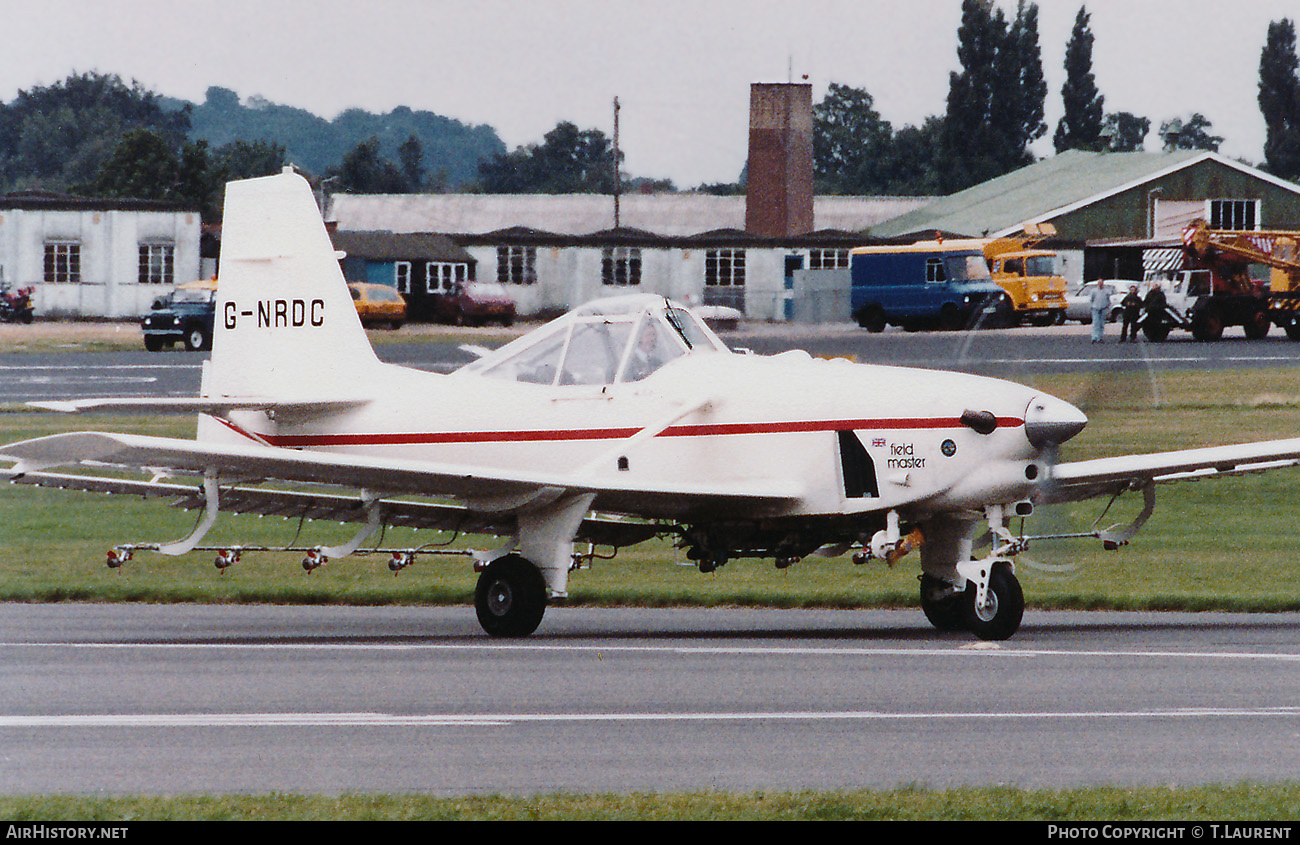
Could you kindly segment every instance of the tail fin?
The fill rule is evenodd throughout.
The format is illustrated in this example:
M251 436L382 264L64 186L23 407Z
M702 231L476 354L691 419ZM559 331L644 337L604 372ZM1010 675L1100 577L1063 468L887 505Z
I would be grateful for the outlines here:
M217 306L211 362L205 380L205 396L267 396L287 399L338 396L366 383L366 375L381 366L362 327L309 183L286 168L280 175L233 182L227 186L218 279Z

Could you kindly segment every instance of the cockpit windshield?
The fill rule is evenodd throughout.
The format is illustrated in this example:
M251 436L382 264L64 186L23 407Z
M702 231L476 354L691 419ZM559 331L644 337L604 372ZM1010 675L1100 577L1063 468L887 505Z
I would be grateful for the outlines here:
M688 355L726 350L724 345L690 311L658 297L636 296L592 302L463 368L461 372L474 372L493 378L548 385L604 385L642 381L675 359Z

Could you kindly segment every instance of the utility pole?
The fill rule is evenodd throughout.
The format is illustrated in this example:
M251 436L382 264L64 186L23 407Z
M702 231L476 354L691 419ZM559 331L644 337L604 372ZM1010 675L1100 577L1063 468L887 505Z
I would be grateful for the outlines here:
M620 107L617 95L613 100L614 120L613 144L614 192L614 229L620 228L621 222L620 208L621 184L620 152L619 145L619 115Z

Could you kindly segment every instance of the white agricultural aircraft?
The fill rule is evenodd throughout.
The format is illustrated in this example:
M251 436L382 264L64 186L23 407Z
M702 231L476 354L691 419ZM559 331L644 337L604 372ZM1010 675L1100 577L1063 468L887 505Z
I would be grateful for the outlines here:
M222 510L361 523L355 537L339 547L309 547L305 567L353 553L384 526L409 526L508 537L499 549L475 553L477 615L492 636L527 636L538 627L549 598L565 596L577 541L623 547L657 536L672 536L704 572L737 557L768 557L783 567L813 553L894 560L919 547L922 609L936 628L968 630L982 639L1006 639L1018 629L1025 604L1013 563L1028 541L1007 527L1038 505L1141 490L1143 510L1129 525L1087 533L1111 545L1124 544L1150 515L1155 482L1268 469L1300 463L1300 439L1063 463L1053 462L1057 447L1084 428L1087 417L1070 403L1021 385L972 375L815 359L801 351L763 357L732 352L689 310L660 296L634 295L591 302L447 375L380 363L363 332L308 183L287 169L282 175L230 183L226 198L215 338L198 399L101 399L43 404L49 410L198 413L196 440L95 432L62 433L0 447L11 482L173 499L176 506L204 511L192 535L172 543L123 546L110 553L110 565L142 548L175 555L195 550ZM47 472L71 464L144 470L150 480ZM422 549L396 549L390 567L399 568ZM237 558L236 549L219 549L218 568ZM201 486L166 479L179 475L201 476ZM283 482L311 487L285 491Z

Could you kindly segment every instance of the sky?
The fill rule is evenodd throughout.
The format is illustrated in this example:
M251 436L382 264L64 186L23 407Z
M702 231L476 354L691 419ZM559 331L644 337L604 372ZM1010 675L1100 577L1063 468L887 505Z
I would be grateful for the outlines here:
M613 134L616 96L626 173L671 181L679 188L737 180L746 158L749 85L758 82L807 81L817 103L832 82L868 90L882 117L898 128L944 112L950 73L958 70L956 39L962 0L400 0L222 0L218 3L154 0L0 0L0 101L10 102L20 90L59 82L73 72L114 73L164 95L200 102L213 85L331 118L350 107L381 113L403 105L494 128L509 148L538 142L561 120ZM1160 122L1201 112L1225 140L1219 151L1253 163L1261 161L1265 127L1257 105L1258 65L1269 21L1300 17L1297 0L1087 0L1095 42L1092 66L1108 112L1129 111L1152 121L1146 149L1158 150ZM1064 52L1080 1L1039 0L1040 45L1047 84L1047 136L1033 148L1041 157L1052 154L1050 136L1060 116ZM1014 17L1015 0L997 0Z

